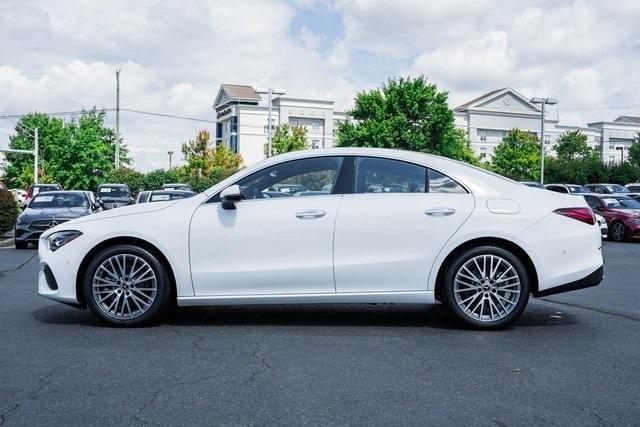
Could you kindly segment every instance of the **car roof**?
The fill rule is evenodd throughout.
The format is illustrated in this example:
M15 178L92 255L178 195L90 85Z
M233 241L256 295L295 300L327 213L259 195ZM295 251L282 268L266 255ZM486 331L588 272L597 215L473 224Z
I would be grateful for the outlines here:
M119 183L106 183L98 186L98 188L105 187L127 187L128 189L128 185L127 184Z

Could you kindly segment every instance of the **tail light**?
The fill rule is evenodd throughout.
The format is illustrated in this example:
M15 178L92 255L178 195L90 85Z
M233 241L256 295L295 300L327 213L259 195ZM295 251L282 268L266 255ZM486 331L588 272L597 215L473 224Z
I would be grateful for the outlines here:
M554 213L568 217L591 225L595 225L595 218L593 213L591 209L587 207L577 207L573 208L563 208L557 209L553 211Z

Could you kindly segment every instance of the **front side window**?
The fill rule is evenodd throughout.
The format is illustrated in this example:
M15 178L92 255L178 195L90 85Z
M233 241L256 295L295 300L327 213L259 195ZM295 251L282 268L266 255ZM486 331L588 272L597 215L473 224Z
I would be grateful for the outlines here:
M305 197L331 194L336 183L343 158L339 157L319 157L315 158L298 160L276 165L250 175L237 182L240 187L243 198L247 200L287 197ZM210 201L219 201L218 196Z

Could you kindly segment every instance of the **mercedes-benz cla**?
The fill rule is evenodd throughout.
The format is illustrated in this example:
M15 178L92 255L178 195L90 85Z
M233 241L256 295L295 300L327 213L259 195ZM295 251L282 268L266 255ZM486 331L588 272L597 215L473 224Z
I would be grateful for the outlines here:
M133 326L156 320L170 306L247 304L386 303L445 304L460 321L477 328L499 328L511 324L524 310L530 295L541 296L597 285L604 275L600 233L592 212L583 198L530 188L486 171L445 158L406 151L357 148L297 151L268 159L247 168L192 198L128 206L73 220L45 232L40 239L39 293L48 298L89 309L99 318L114 325ZM301 186L314 194L307 197L269 197L284 186Z

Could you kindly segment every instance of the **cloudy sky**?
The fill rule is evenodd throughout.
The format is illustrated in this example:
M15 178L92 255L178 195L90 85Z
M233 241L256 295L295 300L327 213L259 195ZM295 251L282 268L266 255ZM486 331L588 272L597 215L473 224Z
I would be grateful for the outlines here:
M390 76L423 74L449 93L452 107L493 89L510 86L527 96L551 96L559 99L563 124L583 124L589 121L614 119L618 114L640 115L640 1L512 1L338 0L333 1L225 0L106 0L102 1L62 0L0 0L0 115L33 111L73 111L94 106L111 107L115 104L115 68L121 68L121 106L127 108L213 120L212 103L221 82L286 88L289 95L333 99L338 108L349 108L356 91L376 87ZM179 151L179 144L210 124L122 113L120 129L138 168L146 170L167 166L167 150ZM0 119L0 147L5 147L12 122ZM108 124L113 126L113 114L107 115Z

